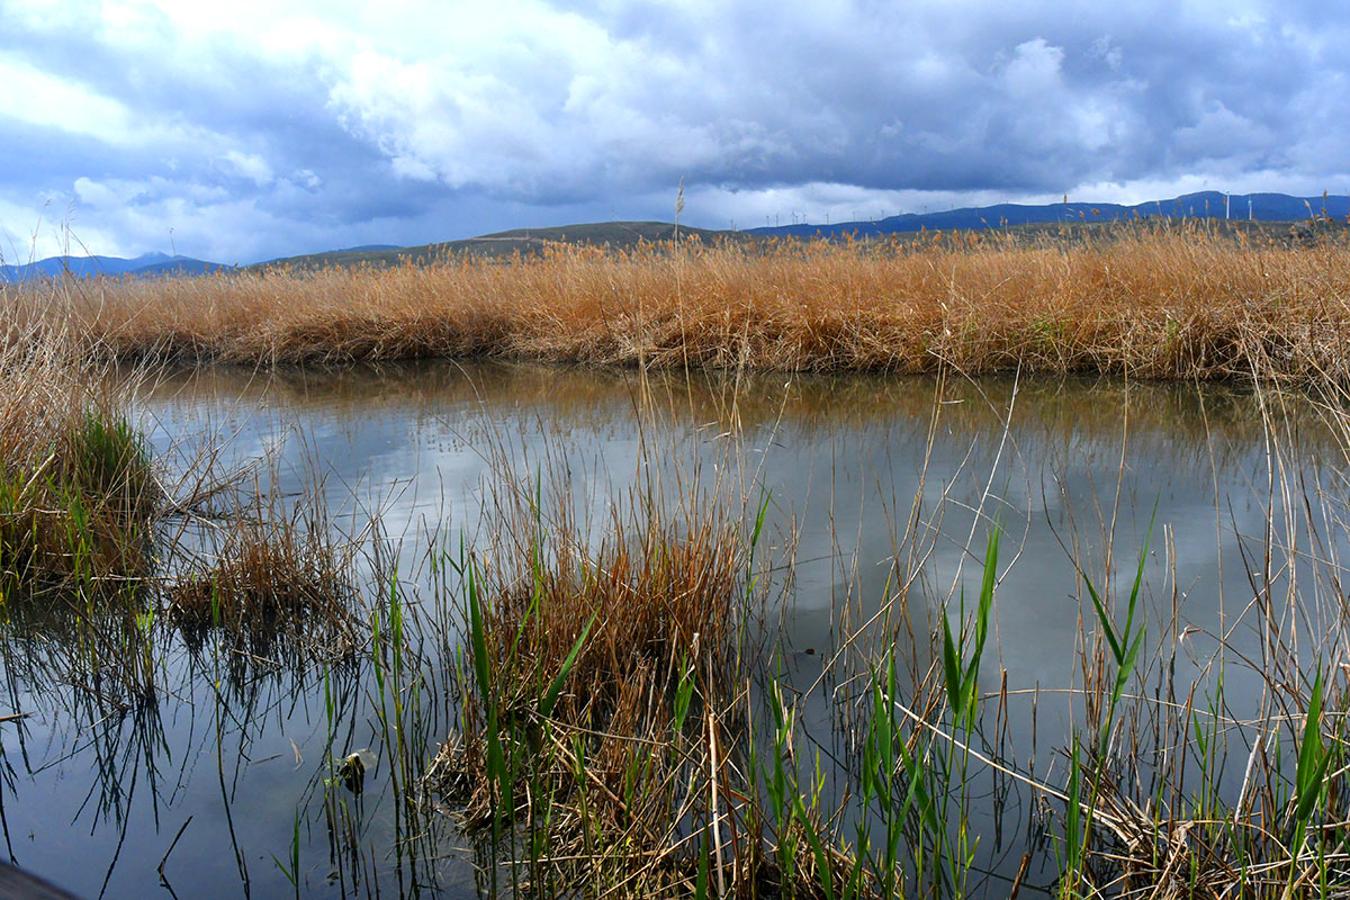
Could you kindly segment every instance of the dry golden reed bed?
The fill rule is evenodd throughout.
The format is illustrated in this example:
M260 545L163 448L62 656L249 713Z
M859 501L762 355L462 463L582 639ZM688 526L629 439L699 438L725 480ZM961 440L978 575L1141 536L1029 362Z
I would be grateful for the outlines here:
M1350 384L1350 244L1335 238L1308 245L1259 245L1195 228L1124 226L1108 240L1026 242L950 235L892 244L646 245L623 253L590 247L554 247L540 256L497 261L459 258L424 267L248 272L200 278L65 284L3 297L6 303L30 304L30 315L75 327L120 357L256 363L346 362L433 356L529 359L566 363L749 368L770 370L927 372L948 365L971 374L1020 369L1039 373L1124 373L1143 378L1261 378Z

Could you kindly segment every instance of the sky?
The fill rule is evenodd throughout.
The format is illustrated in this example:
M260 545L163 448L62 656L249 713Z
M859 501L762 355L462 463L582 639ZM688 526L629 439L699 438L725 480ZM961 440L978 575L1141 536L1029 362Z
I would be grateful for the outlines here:
M686 223L715 228L860 219L1006 201L1146 201L1198 190L1350 193L1350 4L1301 0L1054 2L736 0L412 2L201 2L0 2L0 258L11 263L66 252L129 256L163 250L230 264L372 243L419 244L509 229L612 219L670 219L683 180Z

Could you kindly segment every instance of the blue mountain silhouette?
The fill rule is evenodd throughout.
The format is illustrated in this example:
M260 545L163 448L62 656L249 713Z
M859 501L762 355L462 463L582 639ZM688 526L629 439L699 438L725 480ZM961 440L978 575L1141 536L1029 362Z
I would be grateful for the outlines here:
M1298 197L1276 193L1232 194L1210 191L1132 205L1105 203L1066 202L1038 205L1008 204L954 209L940 212L898 215L875 220L825 224L798 224L747 229L752 234L806 236L870 235L930 230L973 229L1083 221L1116 221L1150 218L1200 218L1269 221L1296 221L1324 215L1339 219L1350 215L1350 196Z

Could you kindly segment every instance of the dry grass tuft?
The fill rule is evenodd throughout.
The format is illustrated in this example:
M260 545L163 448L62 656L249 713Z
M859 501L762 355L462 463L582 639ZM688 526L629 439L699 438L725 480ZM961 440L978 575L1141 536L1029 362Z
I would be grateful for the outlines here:
M725 648L734 623L739 571L736 534L730 527L702 521L688 534L676 535L650 524L628 541L618 533L591 555L567 541L538 578L495 585L490 590L494 601L485 605L486 631L497 639L489 647L495 670L503 673L504 684L515 683L513 668L531 672L559 672L582 627L592 615L597 620L571 670L570 690L559 699L558 716L607 718L618 705L622 694L662 673L667 683L675 661L701 642L712 648ZM518 706L525 697L503 697L509 706Z
M258 495L251 511L236 511L214 536L215 548L210 560L192 564L188 571L164 587L168 619L181 630L190 647L198 649L213 632L219 634L240 657L279 664L297 660L345 658L356 651L359 632L355 600L360 592L350 556L335 544L334 532L316 504L296 507L288 512Z
M695 840L714 809L733 802L717 791L733 784L746 796L743 765L747 734L742 629L749 615L751 542L720 505L708 509L686 498L678 513L664 508L648 492L622 510L613 507L597 541L560 506L557 515L543 516L523 483L500 523L492 550L454 564L466 586L465 632L469 636L460 688L464 700L459 726L426 776L432 789L458 799L465 824L497 859L511 860L511 882L548 891L612 891L624 897L692 889L701 845ZM739 882L747 884L757 870L747 857Z

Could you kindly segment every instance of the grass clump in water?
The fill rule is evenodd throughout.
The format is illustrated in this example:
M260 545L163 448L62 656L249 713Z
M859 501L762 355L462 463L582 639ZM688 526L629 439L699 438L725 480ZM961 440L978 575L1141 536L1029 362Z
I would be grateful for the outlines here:
M550 892L578 890L636 896L673 890L691 891L724 832L734 830L728 788L746 796L746 769L737 767L746 736L744 628L757 593L749 576L757 534L748 537L729 519L691 504L674 518L649 496L612 515L596 544L565 515L544 524L537 496L504 534L530 537L499 542L490 553L468 553L443 560L461 583L467 646L458 675L463 702L457 731L427 775L431 788L457 799L469 831L482 837L495 884L498 862L508 859L511 888Z
M332 660L353 654L359 636L355 608L359 590L351 553L339 546L317 500L284 512L278 502L258 495L251 502L255 508L232 514L222 530L212 533L213 546L164 588L169 620L181 630L190 647L199 648L212 633L222 636L238 656L280 663L293 658Z
M60 595L90 599L120 594L134 589L150 574L154 523L164 501L147 445L121 407L120 399L104 388L101 373L73 360L68 352L57 346L33 345L0 349L0 371L5 377L7 396L0 404L0 595L8 605L29 597Z

